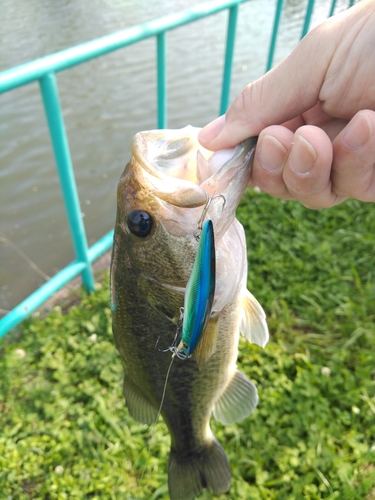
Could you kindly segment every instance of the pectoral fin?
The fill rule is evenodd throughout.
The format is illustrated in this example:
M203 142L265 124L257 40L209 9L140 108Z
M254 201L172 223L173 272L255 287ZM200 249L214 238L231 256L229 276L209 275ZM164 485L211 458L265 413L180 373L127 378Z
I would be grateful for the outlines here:
M219 316L213 316L210 320L202 334L200 339L196 347L192 356L196 361L199 368L212 356L216 349L217 338L220 320Z
M129 378L128 379L125 374L124 383L124 395L129 412L132 417L133 418L141 423L150 424L154 423L158 415L158 409L151 405Z
M224 392L215 404L213 412L213 415L215 419L225 424L230 424L241 421L252 413L255 409L258 403L258 395L257 390L253 383L241 372L237 370L230 381Z
M249 342L254 343L264 348L269 339L269 333L266 320L266 316L262 307L252 294L247 289L242 301L242 306L240 328L241 333Z

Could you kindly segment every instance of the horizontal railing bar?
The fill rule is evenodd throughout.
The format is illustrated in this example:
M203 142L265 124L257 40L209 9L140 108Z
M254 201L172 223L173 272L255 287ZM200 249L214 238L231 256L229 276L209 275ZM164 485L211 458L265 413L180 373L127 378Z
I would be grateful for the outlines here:
M89 261L93 262L112 246L113 242L113 236L114 232L115 231L111 230L88 249L88 253Z
M0 321L0 338L6 335L6 333L24 320L33 312L70 281L82 273L86 266L84 262L79 262L75 260L64 268L14 308L5 316ZM89 248L88 253L90 262L94 261L106 251L111 248L113 241L113 229Z
M30 315L34 311L39 307L55 293L70 281L81 273L85 267L85 263L74 261L59 272L50 279L9 312L0 322L0 338L2 338L8 331L16 326Z
M192 22L245 2L249 0L221 0L223 1L208 2L187 10L169 15L96 39L18 66L0 73L0 93L4 92L39 79L52 72L58 72L99 56L164 32Z

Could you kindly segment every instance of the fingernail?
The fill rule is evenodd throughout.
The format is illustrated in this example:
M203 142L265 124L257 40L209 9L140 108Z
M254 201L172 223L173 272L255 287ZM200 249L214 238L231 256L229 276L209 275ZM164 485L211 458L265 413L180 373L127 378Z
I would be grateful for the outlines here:
M290 156L290 162L292 169L297 173L307 174L312 168L317 159L317 155L314 149L311 145L305 138L300 135L296 134L294 144L293 144Z
M214 120L204 127L202 129L199 133L198 137L200 142L201 141L205 142L209 142L212 140L217 137L223 128L225 123L225 115L222 115Z
M370 138L373 134L373 126L371 121L365 113L359 112L349 123L346 128L342 140L342 142L345 147L352 150L357 150L363 146Z
M270 172L276 171L282 167L285 161L286 154L287 150L277 139L269 135L265 135L258 146L258 158L261 165L264 169Z

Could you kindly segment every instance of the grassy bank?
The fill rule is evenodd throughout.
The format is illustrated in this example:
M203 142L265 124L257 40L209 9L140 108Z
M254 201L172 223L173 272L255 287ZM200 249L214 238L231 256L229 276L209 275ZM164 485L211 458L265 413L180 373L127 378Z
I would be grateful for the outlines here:
M217 498L259 500L375 499L375 213L373 204L364 204L351 200L341 206L318 212L308 210L294 202L284 202L249 191L239 207L238 215L246 230L249 260L249 288L266 309L272 340L264 350L241 341L239 365L259 387L260 403L254 414L239 425L223 426L213 421L211 426L227 452L232 468L233 477L231 493ZM112 341L108 285L106 279L92 296L84 296L80 305L63 312L58 306L44 319L35 318L24 324L20 335L12 334L1 343L0 371L0 500L53 499L167 499L167 467L169 438L161 420L150 438L147 426L136 423L128 415L122 395L122 368ZM207 492L201 498L213 498Z

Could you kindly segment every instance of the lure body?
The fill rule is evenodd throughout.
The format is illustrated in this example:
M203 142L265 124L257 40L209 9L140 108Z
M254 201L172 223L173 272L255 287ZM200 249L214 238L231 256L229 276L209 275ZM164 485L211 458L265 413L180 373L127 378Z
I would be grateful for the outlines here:
M186 287L184 302L184 310L181 341L176 350L176 355L180 358L185 358L190 356L194 351L205 328L210 318L214 296L216 268L215 259L215 247L213 225L211 220L207 220L204 225L200 236L200 240L192 271Z

